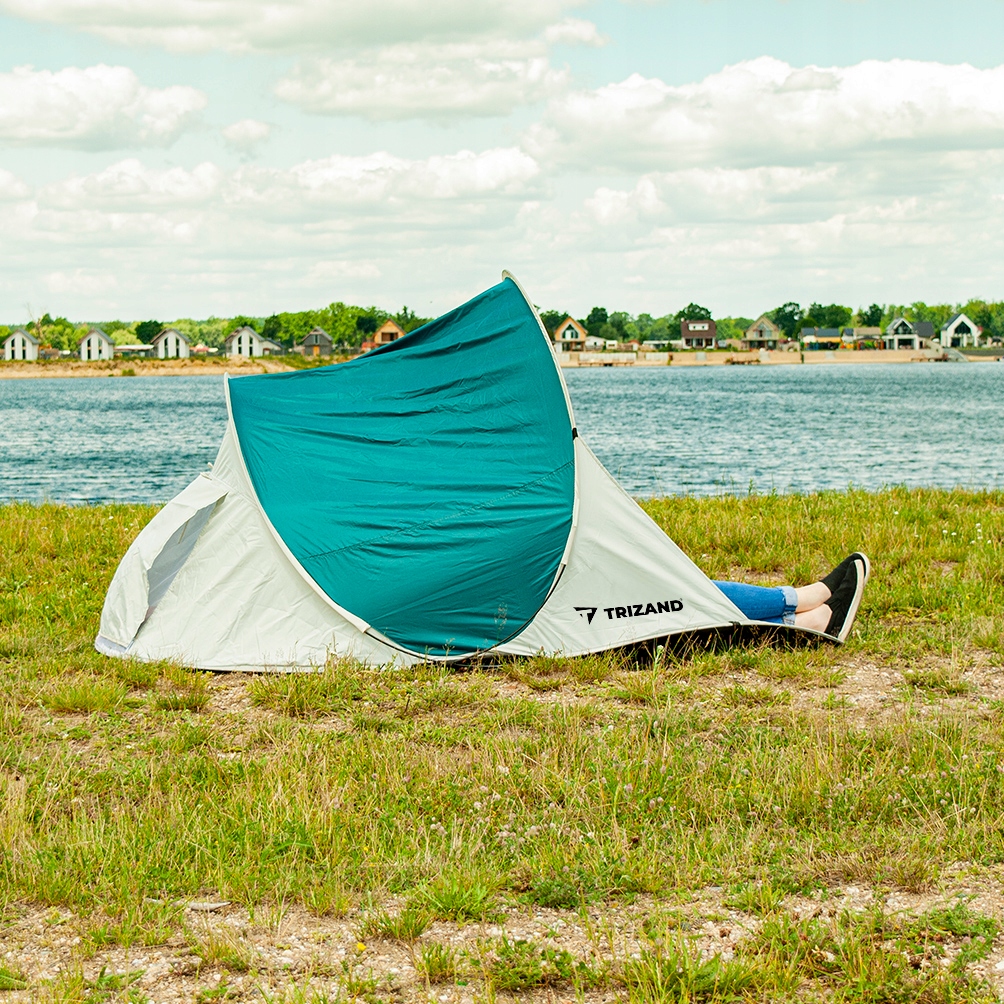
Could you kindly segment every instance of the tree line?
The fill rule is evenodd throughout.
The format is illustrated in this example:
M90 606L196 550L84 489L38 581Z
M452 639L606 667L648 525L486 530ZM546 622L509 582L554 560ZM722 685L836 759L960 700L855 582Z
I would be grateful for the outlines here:
M841 329L848 326L885 328L898 316L913 322L930 321L937 330L956 313L963 312L994 338L1004 338L1004 301L997 302L972 299L964 303L929 305L920 300L910 304L876 304L855 309L845 305L813 302L804 308L798 302L790 301L756 315L765 315L777 325L786 338L796 340L804 327ZM619 341L665 340L679 337L681 320L715 319L719 339L741 338L756 318L741 316L713 318L712 310L692 302L677 312L657 317L644 313L634 316L624 311L609 312L604 307L594 307L585 318L576 318L591 335ZM562 310L541 310L541 319L551 334L570 314Z
M30 331L44 344L62 350L72 350L91 327L100 327L117 344L150 343L163 328L172 327L184 334L194 345L203 344L211 348L221 348L228 335L239 327L248 326L264 337L272 339L289 348L315 327L321 327L331 335L336 345L347 348L358 347L387 320L392 319L408 333L432 319L420 316L406 306L394 313L379 308L349 305L339 301L319 309L273 314L266 317L239 315L229 318L212 317L202 320L179 318L168 321L153 319L138 321L113 320L98 322L73 322L64 317L51 317L48 313L21 326ZM6 337L16 325L0 325L0 340Z
M259 316L239 315L229 318L124 321L114 320L93 323L73 322L64 317L51 317L48 313L23 325L45 345L71 352L90 327L101 327L117 344L148 343L165 327L175 327L195 345L201 343L211 348L220 348L231 331L245 325L289 348L316 326L326 329L338 347L356 348L389 319L393 319L408 333L428 321L405 306L395 314L374 306L362 307L337 301L319 309ZM803 327L840 328L847 326L884 327L900 315L913 322L930 321L937 329L957 312L964 312L994 338L1004 339L1004 301L971 300L957 304L873 304L855 309L845 305L812 302L805 308L793 300L764 312L789 339L796 339ZM681 320L713 319L711 310L693 301L676 312L659 316L593 307L584 318L576 318L591 335L618 341L665 341L679 337ZM719 339L741 338L756 318L739 316L715 318ZM547 308L539 313L547 330L552 334L570 313ZM17 325L0 325L0 341Z

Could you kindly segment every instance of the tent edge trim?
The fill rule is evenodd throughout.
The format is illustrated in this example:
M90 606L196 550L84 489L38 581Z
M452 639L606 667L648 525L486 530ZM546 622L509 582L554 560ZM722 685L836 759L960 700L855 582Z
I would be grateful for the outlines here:
M275 527L261 503L247 467L239 434L233 415L229 384L230 375L227 371L224 375L224 388L229 424L233 431L242 471L250 489L252 499L270 531L286 558L309 586L333 609L361 632L366 634L370 629L369 623L362 618L343 607L332 599L307 571L291 551Z

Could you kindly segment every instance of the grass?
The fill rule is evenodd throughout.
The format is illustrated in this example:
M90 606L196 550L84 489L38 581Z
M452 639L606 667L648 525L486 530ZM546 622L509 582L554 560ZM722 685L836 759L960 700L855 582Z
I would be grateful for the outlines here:
M591 992L580 963L533 939L493 941L477 968L429 940L428 924L502 924L512 910L604 911L646 897L673 909L703 888L722 888L722 905L760 925L729 960L698 952L684 924L611 973L630 1000L782 998L806 991L836 1000L982 1000L974 946L994 941L993 919L959 912L913 921L849 914L844 920L799 921L785 906L795 897L847 885L928 895L964 869L971 885L1004 863L1004 729L991 673L1004 659L1004 493L897 491L651 501L646 508L713 577L768 582L813 580L855 547L873 557L873 574L855 630L845 648L776 649L763 644L612 653L580 659L537 658L454 671L434 664L391 673L334 660L316 675L208 677L168 664L145 665L106 659L91 649L103 595L119 558L153 509L119 506L82 509L12 505L0 508L0 912L38 907L73 911L88 951L149 946L184 936L207 967L236 974L259 965L248 939L188 928L172 902L219 897L259 913L275 902L301 906L319 919L341 916L366 903L367 936L408 944L429 984L467 973L485 992L521 992L503 985L509 978ZM96 999L107 991L67 977L40 989L52 999ZM951 943L951 965L927 961ZM0 981L32 978L0 968ZM377 992L360 982L357 999Z
M968 973L967 966L988 956L998 929L995 922L972 913L963 902L911 918L890 914L879 906L858 913L844 911L826 921L814 919L797 920L780 913L770 913L754 933L739 943L732 958L702 954L676 932L662 946L644 951L624 965L621 977L628 990L629 1002L700 1001L709 1004L738 1000L792 1000L810 985L827 1000L865 1002L988 1002L999 1000L987 982ZM946 956L945 942L953 938L964 946L952 959Z
M416 941L427 929L432 919L432 914L421 907L409 906L395 914L381 911L366 918L359 930L360 939L377 937L410 944Z
M23 973L17 969L13 969L4 964L0 964L0 991L5 991L22 990L27 988L28 982Z
M458 952L452 947L436 941L429 941L420 946L414 960L417 972L430 984L442 983L454 980L463 972L463 964Z

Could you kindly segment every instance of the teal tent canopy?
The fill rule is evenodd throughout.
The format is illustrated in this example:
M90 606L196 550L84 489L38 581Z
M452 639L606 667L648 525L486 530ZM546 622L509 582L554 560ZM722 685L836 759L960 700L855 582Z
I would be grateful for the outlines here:
M230 379L225 386L230 416L215 462L149 520L125 553L108 588L95 647L109 656L173 661L219 671L314 671L337 657L376 666L410 665L425 659L448 661L485 651L508 656L580 655L684 633L752 623L622 489L576 433L557 357L530 301L506 272L501 283L415 332L354 361L318 369Z
M329 599L405 650L439 656L471 653L496 646L520 633L541 609L555 583L572 530L575 495L574 431L570 410L552 350L534 312L516 283L509 278L409 335L348 363L288 374L246 377L227 381L231 414L246 469L261 507L282 544Z

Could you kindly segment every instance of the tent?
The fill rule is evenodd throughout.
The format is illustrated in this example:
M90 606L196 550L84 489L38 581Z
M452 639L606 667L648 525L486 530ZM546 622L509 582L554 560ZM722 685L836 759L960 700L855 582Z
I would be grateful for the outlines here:
M207 670L284 670L322 665L333 653L376 665L462 659L481 653L580 655L685 632L751 623L619 486L577 434L571 404L547 334L519 284L506 272L499 284L413 333L349 362L306 371L226 379L228 425L215 463L156 514L124 555L107 593L95 647L103 653L146 660L169 659Z

